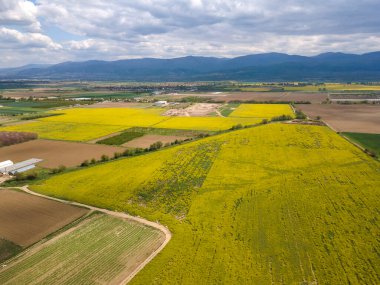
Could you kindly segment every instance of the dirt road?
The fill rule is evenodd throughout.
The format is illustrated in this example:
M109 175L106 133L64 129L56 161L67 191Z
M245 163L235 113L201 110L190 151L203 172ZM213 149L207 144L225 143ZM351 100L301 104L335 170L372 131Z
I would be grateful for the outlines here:
M106 214L125 219L135 221L154 228L159 230L164 233L165 239L161 246L157 249L143 262L131 273L118 283L118 284L122 285L127 283L153 259L158 253L162 251L164 247L168 244L172 236L168 228L160 224L149 221L139 217L135 217L124 213L111 211L106 209L99 208L83 204L64 200L47 196L31 191L28 187L28 185L16 188L30 194L49 199L76 206L88 208L88 209L105 213Z

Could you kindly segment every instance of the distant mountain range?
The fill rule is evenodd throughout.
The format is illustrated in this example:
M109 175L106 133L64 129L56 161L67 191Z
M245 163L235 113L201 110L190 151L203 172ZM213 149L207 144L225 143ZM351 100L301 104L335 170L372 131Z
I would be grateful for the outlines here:
M64 80L100 80L151 81L196 81L219 80L266 81L380 81L380 52L373 52L360 55L339 53L325 53L312 57L274 53L255 54L233 58L223 58L191 56L169 59L158 59L154 58L132 59L113 61L103 61L93 60L81 62L68 62L52 65L29 65L17 68L6 68L0 69L0 79L41 79Z

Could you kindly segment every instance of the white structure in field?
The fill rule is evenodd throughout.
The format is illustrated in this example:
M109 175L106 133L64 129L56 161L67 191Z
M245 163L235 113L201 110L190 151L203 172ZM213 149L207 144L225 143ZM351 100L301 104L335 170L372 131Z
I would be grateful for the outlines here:
M153 105L156 106L161 107L169 105L168 104L168 102L166 101L157 101L156 103L155 101Z
M25 161L14 164L11 160L0 162L0 173L3 174L8 174L15 175L15 174L24 172L31 169L35 168L35 164L41 162L42 160L43 159L38 159L32 158L34 159L25 160Z
M7 161L0 162L0 173L5 174L8 172L6 171L7 169L8 168L14 165L14 163L10 160L5 160Z

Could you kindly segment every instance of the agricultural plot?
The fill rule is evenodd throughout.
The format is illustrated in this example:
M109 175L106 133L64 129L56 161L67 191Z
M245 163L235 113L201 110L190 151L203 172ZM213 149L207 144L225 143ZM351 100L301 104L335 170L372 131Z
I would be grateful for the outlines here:
M380 105L356 104L351 105L329 104L325 104L321 105L297 105L297 108L304 112L309 117L314 119L318 116L320 116L322 120L326 122L336 130L340 132L348 132L371 133L375 134L380 132Z
M105 125L91 124L63 122L47 121L37 121L34 122L3 127L0 130L5 131L32 132L38 134L39 138L48 139L62 140L83 141L88 141L113 133L126 129L124 126L110 125Z
M88 212L86 209L80 208L46 199L15 191L7 190L0 190L0 237L12 242L22 247L25 247L37 242L46 236L52 233L82 216Z
M267 119L278 116L282 115L293 116L294 114L290 106L283 104L241 104L229 115L230 117L257 118L267 118Z
M101 214L96 214L81 222L73 231L69 231L47 242L38 250L32 250L18 256L4 267L0 269L0 284L118 284L124 280L154 251L161 245L164 239L164 234L155 229L122 219Z
M144 134L145 133L135 132L126 131L119 134L97 141L98 144L115 145L121 145L127 142L132 140L143 136Z
M124 147L135 148L149 148L153 143L160 142L164 144L171 143L177 141L182 141L187 139L187 137L172 136L152 135L145 135L131 140L123 144Z
M51 112L51 114L59 114L63 113L63 115L42 118L35 122L27 124L8 126L0 129L6 131L25 131L34 132L38 134L40 138L64 140L85 141L89 141L133 127L192 130L199 131L218 131L228 129L237 124L246 125L251 125L259 123L264 118L271 118L275 114L279 116L283 114L283 110L278 114L276 105L269 105L260 113L260 117L170 117L161 115L164 109L152 108L145 109L133 108L77 108ZM270 111L273 106L274 111ZM270 112L265 115L265 111Z
M127 212L167 225L173 234L173 238L163 251L132 280L132 284L310 284L379 284L380 265L378 261L379 235L378 213L380 188L379 163L326 127L282 124L278 123L228 133L172 148L136 157L124 159L71 173L57 176L32 187L36 190L46 194Z
M18 162L32 158L39 158L44 160L37 165L39 166L49 168L56 168L60 166L73 167L80 165L85 160L89 160L94 159L99 160L103 154L112 158L116 152L123 152L125 149L121 147L102 145L60 141L38 139L38 140L31 141L15 145L0 148L0 157L3 158L9 159L15 162Z
M178 99L190 96L194 96L211 100L217 102L232 102L236 101L247 102L247 101L264 102L309 102L313 104L319 104L327 99L327 93L313 92L260 92L257 90L255 90L259 92L233 92L203 93L198 93L186 94L159 96L163 99L171 99L174 97Z
M342 133L342 135L348 138L354 142L360 145L365 149L368 149L379 157L380 157L380 134L376 134L358 133Z

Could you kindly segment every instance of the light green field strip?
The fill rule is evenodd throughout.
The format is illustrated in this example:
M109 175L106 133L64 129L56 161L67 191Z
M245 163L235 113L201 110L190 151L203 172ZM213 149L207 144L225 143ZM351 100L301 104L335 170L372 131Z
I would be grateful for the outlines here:
M20 261L16 259L14 264L10 263L7 267L0 269L0 284L108 284L116 278L124 271L130 269L132 270L149 256L151 252L160 246L162 233L157 230L132 222L102 214L98 214L89 221L84 221L82 225L70 233L49 244L31 255L27 253L25 259L21 254Z
M170 244L132 280L132 284L354 284L379 284L380 263L378 254L380 230L378 216L380 205L380 164L326 127L282 124L271 124L228 133L172 148L136 157L125 159L57 176L32 187L42 193L84 203L128 212L168 226L173 235Z

